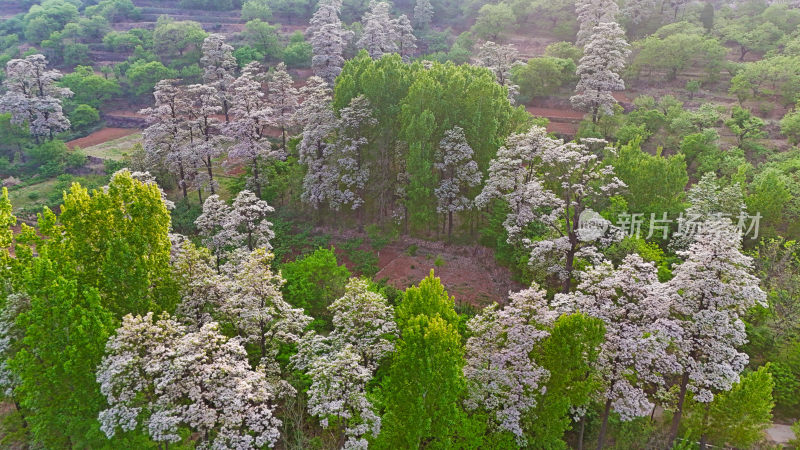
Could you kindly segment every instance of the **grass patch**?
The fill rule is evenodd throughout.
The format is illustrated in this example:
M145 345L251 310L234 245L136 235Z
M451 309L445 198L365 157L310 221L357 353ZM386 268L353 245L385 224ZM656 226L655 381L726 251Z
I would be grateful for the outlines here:
M85 148L81 149L83 153L87 155L104 159L109 159L118 161L123 159L125 155L130 153L135 144L142 142L142 133L135 133L130 135Z
M9 198L15 212L24 211L30 211L35 208L46 205L47 200L56 187L57 183L56 177L45 181L9 191Z

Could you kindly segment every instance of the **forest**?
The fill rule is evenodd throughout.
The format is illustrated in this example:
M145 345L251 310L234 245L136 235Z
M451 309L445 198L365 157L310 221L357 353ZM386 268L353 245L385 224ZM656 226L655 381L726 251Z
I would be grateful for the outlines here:
M800 1L783 0L0 0L0 448L19 449L712 449L800 449Z

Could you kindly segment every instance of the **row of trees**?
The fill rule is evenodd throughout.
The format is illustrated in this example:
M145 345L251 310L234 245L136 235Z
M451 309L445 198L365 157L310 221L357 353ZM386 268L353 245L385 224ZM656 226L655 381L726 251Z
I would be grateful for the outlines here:
M16 223L5 190L0 198L0 245L4 280L2 322L5 391L28 426L30 440L46 446L102 445L142 446L151 443L190 443L222 447L259 448L278 444L309 445L314 423L331 431L331 445L353 448L415 448L423 442L462 447L564 446L565 433L575 424L586 423L588 411L600 408L598 444L602 447L611 414L625 421L649 415L656 404L674 412L670 439L674 439L685 416L698 435L719 436L742 447L754 443L770 419L772 380L764 370L739 378L748 358L740 349L746 340L742 315L766 298L752 272L752 260L740 252L741 236L727 224L718 223L691 243L669 281L659 282L654 265L633 254L617 265L606 261L582 269L576 288L552 298L536 285L511 295L506 306L492 305L468 320L454 311L454 302L434 274L404 292L394 305L369 281L353 278L327 307L331 320L321 331L305 331L312 321L309 311L287 302L284 276L274 268L266 206L244 190L231 207L208 208L200 221L214 253L169 232L169 214L161 191L148 175L123 171L115 174L107 188L90 192L75 184L66 195L60 215L45 208L36 231L25 224L16 236L10 230Z

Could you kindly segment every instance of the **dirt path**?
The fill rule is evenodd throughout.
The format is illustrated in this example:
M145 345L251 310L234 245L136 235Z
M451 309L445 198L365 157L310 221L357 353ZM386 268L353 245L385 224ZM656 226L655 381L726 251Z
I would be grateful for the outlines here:
M77 147L85 148L104 143L108 141L120 138L139 132L141 130L128 128L119 128L107 127L92 133L87 136L67 142L66 144L68 148L73 149Z
M774 424L766 430L767 439L771 442L781 445L785 445L797 438L789 425L779 424Z

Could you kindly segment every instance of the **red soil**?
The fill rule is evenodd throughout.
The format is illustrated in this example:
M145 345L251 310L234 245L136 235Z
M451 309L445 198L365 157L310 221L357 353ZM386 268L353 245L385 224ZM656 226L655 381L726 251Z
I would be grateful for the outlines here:
M104 143L105 142L116 139L133 134L139 131L138 129L122 128L103 128L87 136L67 142L66 145L71 149L78 147L85 148Z
M585 114L580 111L569 109L561 109L526 106L526 110L534 116L545 117L555 121L578 121L582 120Z

